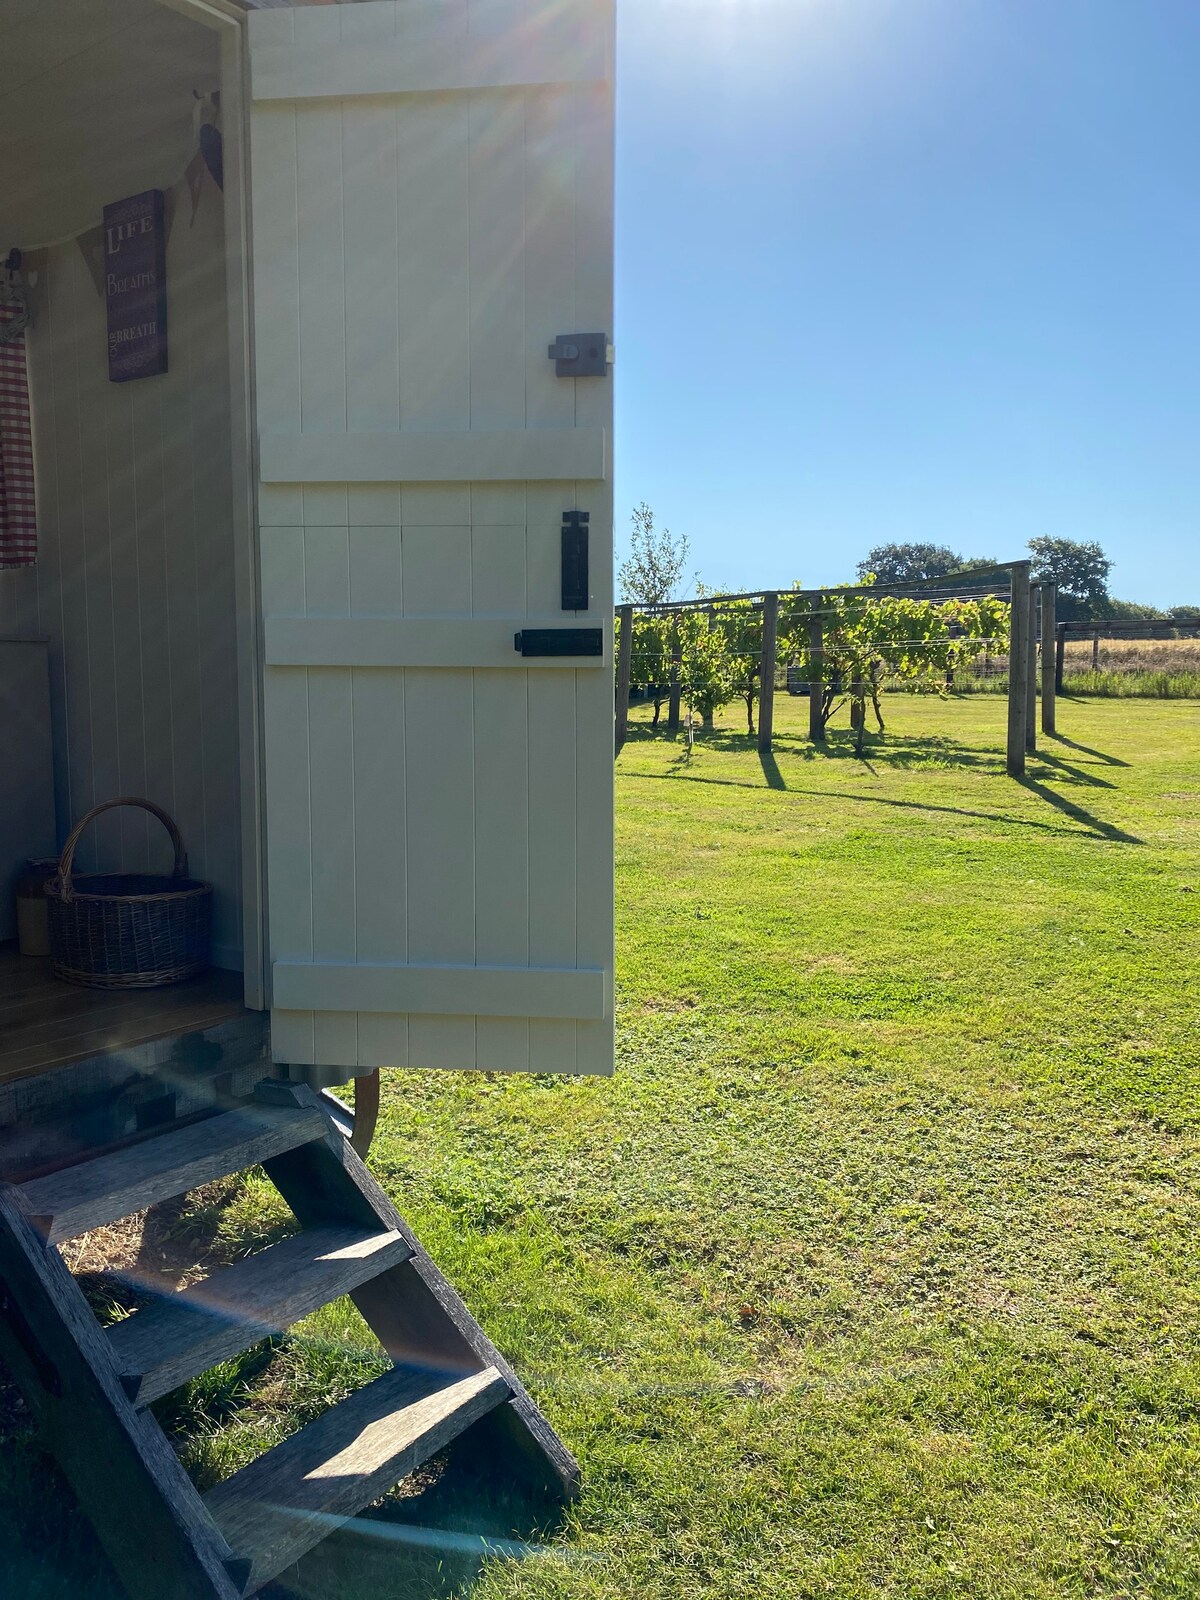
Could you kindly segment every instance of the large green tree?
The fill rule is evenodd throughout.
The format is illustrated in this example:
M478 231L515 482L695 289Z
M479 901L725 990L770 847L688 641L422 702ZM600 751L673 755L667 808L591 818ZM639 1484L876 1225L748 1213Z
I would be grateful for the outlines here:
M1125 621L1145 621L1149 622L1170 620L1168 613L1151 605L1137 602L1109 598L1107 616L1114 620Z
M945 576L964 567L963 558L950 548L932 543L911 542L881 544L871 549L857 567L857 575L862 580L873 574L879 584L914 582Z
M1098 543L1043 536L1030 539L1028 546L1032 560L1031 575L1035 580L1057 584L1057 613L1060 620L1103 619L1111 615L1111 602L1107 584L1112 564Z
M883 585L914 583L937 579L952 573L991 569L997 565L991 557L963 557L949 547L923 542L894 542L875 546L857 565L857 575L860 580L871 578Z

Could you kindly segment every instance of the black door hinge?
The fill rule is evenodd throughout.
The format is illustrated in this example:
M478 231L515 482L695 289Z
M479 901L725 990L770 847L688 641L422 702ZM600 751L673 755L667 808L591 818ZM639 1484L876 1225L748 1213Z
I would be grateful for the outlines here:
M556 363L556 375L560 377L603 377L608 375L614 354L606 333L594 333L559 335L549 347L548 354Z

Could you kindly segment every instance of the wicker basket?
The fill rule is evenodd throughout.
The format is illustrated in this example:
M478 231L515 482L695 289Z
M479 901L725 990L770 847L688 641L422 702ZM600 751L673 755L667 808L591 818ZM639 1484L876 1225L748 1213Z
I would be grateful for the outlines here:
M167 813L147 800L128 797L107 801L89 811L72 830L60 857L57 876L47 883L51 961L53 975L74 984L107 989L153 988L181 981L202 972L209 964L212 886L187 877L187 858L178 828ZM72 875L73 856L83 831L103 812L121 806L139 806L158 818L170 834L176 854L172 876L141 874Z

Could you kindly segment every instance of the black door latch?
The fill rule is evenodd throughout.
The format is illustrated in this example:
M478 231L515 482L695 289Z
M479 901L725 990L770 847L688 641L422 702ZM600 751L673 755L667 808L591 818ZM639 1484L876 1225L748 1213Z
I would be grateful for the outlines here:
M563 511L561 537L561 608L565 611L586 611L589 607L589 568L588 555L589 513L576 510Z
M515 649L525 657L555 657L560 656L597 657L603 655L603 631L601 627L589 628L575 628L525 629L515 635Z

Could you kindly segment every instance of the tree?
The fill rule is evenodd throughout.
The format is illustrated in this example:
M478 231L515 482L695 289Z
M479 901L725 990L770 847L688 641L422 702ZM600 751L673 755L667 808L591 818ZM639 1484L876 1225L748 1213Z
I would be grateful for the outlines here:
M1169 620L1169 615L1158 608L1147 604L1110 598L1108 605L1107 617L1113 620L1128 621L1143 621L1152 622Z
M668 528L656 529L653 510L643 501L632 512L632 527L629 555L619 568L618 578L623 600L627 603L646 605L659 604L680 597L675 593L682 581L690 547L686 535L674 536Z
M1098 543L1043 536L1030 539L1028 546L1032 559L1031 576L1036 581L1056 583L1058 589L1057 612L1060 620L1103 619L1111 614L1111 605L1107 583L1112 564Z
M884 543L871 549L857 567L858 579L865 579L871 574L880 584L893 584L919 581L944 576L963 567L964 559L948 547L927 543Z
M671 625L668 617L635 612L633 617L631 653L631 686L644 689L652 700L654 708L653 726L657 728L671 672Z
M708 613L694 611L678 612L674 620L681 658L680 678L683 697L692 710L699 713L705 727L711 728L715 713L732 699L737 691L736 664L729 650L726 633Z
M746 704L747 730L750 737L755 734L754 707L759 694L763 631L762 612L749 601L731 601L721 606L714 617L714 626L719 628L724 636L731 674L731 699L736 693Z

